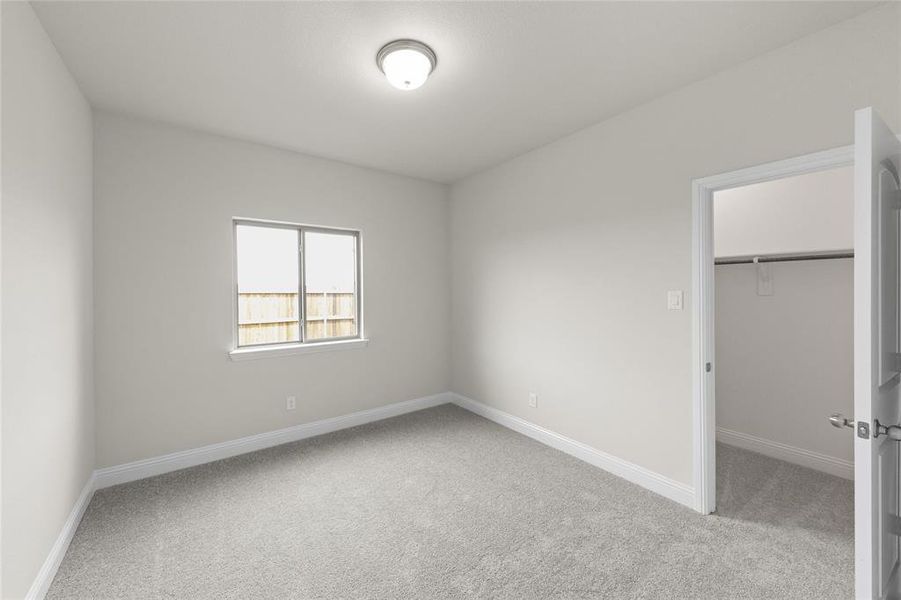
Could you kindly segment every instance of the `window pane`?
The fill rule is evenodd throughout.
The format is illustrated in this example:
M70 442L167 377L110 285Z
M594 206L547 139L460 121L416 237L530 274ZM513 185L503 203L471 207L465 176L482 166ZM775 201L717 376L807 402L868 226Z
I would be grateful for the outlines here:
M311 340L340 337L352 337L358 335L356 287L356 239L354 235L317 232L304 232L304 271L306 290L306 307L305 340Z
M297 230L245 225L237 225L236 237L238 298L238 346L299 341L299 320L300 316L298 300L299 283L299 243Z

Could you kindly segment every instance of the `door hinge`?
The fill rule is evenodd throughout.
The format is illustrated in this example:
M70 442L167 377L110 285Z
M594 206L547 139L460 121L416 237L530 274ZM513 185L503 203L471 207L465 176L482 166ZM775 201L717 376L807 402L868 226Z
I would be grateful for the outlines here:
M880 423L877 418L874 422L874 431L873 435L874 439L884 435L895 441L901 441L901 426L895 425L886 426Z
M705 370L708 374L709 373L712 371L712 364L711 362L707 362L705 365Z

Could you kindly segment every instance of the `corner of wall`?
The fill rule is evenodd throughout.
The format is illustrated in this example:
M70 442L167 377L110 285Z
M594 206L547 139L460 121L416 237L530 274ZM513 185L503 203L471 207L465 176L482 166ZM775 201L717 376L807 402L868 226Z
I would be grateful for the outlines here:
M45 31L31 4L5 1L2 5L3 204L0 208L0 239L3 267L0 295L4 313L2 335L3 415L16 414L16 424L2 418L2 543L0 561L3 577L0 595L13 598L42 596L55 569L54 561L61 556L91 495L96 451L93 369L93 256L92 245L93 161L93 119L91 107ZM48 314L59 315L53 319L37 319ZM41 460L35 460L35 448L40 450Z

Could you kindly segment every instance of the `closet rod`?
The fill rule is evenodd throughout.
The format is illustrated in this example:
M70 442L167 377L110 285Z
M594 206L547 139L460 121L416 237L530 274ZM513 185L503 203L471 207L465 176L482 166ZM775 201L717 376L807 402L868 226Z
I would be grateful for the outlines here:
M760 263L785 262L834 259L841 259L854 258L854 251L843 251L841 252L818 253L808 254L792 254L754 257L747 257L725 258L715 260L715 265L752 264L756 261Z

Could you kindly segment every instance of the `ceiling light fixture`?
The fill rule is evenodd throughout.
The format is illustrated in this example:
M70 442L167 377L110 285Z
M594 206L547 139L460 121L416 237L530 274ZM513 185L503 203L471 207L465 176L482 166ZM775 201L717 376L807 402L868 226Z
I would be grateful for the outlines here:
M424 43L409 39L400 39L388 43L379 50L376 57L378 67L385 75L391 85L398 89L405 90L414 90L423 85L437 64L437 58L433 50Z

